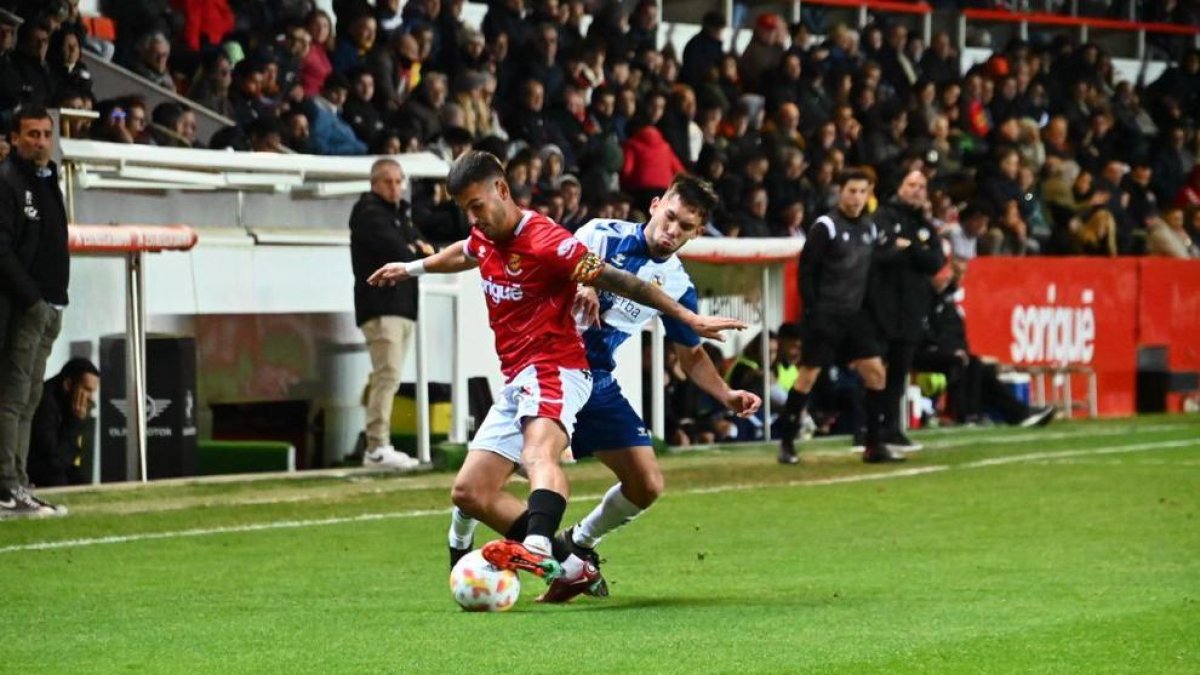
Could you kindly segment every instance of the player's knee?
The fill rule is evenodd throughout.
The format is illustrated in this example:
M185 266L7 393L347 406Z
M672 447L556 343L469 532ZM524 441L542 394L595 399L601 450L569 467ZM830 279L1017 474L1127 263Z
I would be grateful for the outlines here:
M452 487L451 492L452 503L465 513L474 515L484 512L486 497L483 490L469 483L456 481Z
M661 495L665 488L665 482L661 471L655 470L645 474L634 481L623 482L622 489L627 499L640 508L645 509L652 505Z

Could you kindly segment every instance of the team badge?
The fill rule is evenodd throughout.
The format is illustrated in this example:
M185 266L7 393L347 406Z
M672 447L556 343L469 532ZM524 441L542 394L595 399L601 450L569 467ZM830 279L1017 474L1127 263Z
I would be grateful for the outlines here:
M570 257L575 250L578 244L578 242L574 237L563 240L557 248L557 254L559 257L566 258Z
M521 258L519 254L514 253L508 259L505 266L506 271L511 275L518 275L522 273L521 264Z
M25 200L24 213L26 217L31 220L36 220L40 219L40 215L36 207L33 202L33 196L30 190L26 190L25 195Z
M842 232L842 240L848 242L850 238L850 236L848 232Z
M927 242L930 238L930 234L929 230L925 228L921 228L918 232L918 240L922 242Z
M893 228L893 232L898 234L901 230L901 226L898 222L897 224L895 224Z

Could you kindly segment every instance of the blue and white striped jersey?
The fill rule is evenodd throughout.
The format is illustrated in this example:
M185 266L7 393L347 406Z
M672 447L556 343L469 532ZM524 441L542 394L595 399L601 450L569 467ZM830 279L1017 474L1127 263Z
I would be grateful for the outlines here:
M610 265L622 269L662 288L667 294L692 311L698 311L697 293L680 260L674 255L662 260L651 257L644 234L644 224L615 220L592 220L578 230L575 237ZM614 351L629 337L640 331L645 324L660 314L658 310L637 303L607 291L599 291L601 326L579 324L590 366L594 369L610 371L615 368ZM662 317L667 338L674 342L690 347L700 344L700 337L688 326L670 317Z

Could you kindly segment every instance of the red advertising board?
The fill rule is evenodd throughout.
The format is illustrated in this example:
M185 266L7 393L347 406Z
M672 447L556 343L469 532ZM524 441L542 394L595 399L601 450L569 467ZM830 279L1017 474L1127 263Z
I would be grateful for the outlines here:
M1141 288L1138 343L1143 346L1163 345L1168 347L1168 365L1172 371L1200 371L1200 261L1159 258L1140 259Z
M1122 415L1135 413L1135 380L1139 293L1139 259L1055 258L980 258L972 261L965 278L962 307L965 312L968 337L973 353L997 357L1002 362L1017 365L1084 364L1092 367L1098 376L1098 408L1100 415ZM1086 380L1078 376L1072 383L1078 400L1086 390Z

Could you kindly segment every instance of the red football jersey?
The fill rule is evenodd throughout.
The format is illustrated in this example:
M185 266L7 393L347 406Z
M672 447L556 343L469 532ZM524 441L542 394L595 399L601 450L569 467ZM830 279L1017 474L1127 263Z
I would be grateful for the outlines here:
M566 230L548 218L534 212L526 211L511 240L501 243L493 242L474 227L465 245L466 254L478 262L489 315L489 323L495 334L496 348L504 375L510 379L530 365L547 365L556 367L584 369L588 368L585 350L572 313L573 304L578 282L589 282L599 274L604 263Z

